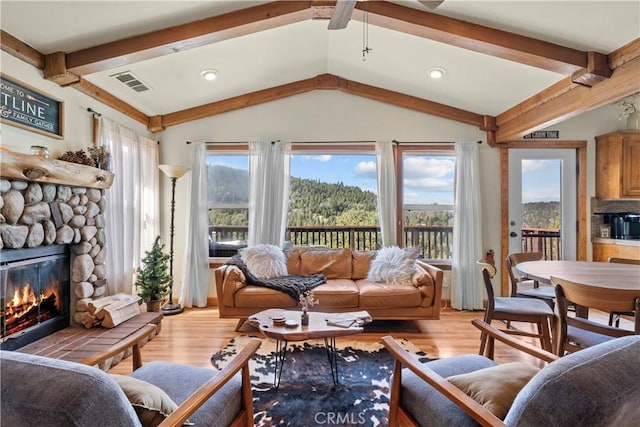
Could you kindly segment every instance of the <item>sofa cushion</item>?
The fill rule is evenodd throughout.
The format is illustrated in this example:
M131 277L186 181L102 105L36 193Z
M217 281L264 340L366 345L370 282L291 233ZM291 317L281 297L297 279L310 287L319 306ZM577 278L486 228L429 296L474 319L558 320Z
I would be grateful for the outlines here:
M315 248L300 252L300 259L301 265L300 270L302 275L308 275L322 273L328 279L351 279L351 251L348 249L324 249Z
M124 375L110 374L111 377L121 388L134 408L143 427L157 426L169 415L177 409L177 405L163 390L156 386L136 378Z
M281 291L260 286L252 285L247 285L236 291L234 295L235 306L239 308L254 308L262 310L262 309L275 308L286 308L298 306L298 302L286 293Z
M352 250L352 272L351 279L356 280L365 279L368 274L372 260L376 257L376 251L368 251Z
M242 260L246 265L249 272L259 279L270 279L276 277L287 275L287 268L286 259L283 251L277 246L265 244L260 244L250 247L244 248L239 251Z
M374 282L387 283L411 283L412 277L416 270L414 265L418 255L417 249L413 248L400 248L396 246L391 246L380 249L371 264L367 279Z
M410 284L375 283L365 279L356 281L356 284L360 291L359 300L360 298L360 308L365 309L372 309L408 307L418 307L422 301L421 290Z
M530 364L522 362L512 362L477 370L469 373L451 376L446 379L486 408L499 418L504 419L512 404L515 397L524 386L540 369Z
M307 249L303 248L296 247L289 250L285 251L285 254L287 265L288 274L293 275L302 275L301 271L300 256L301 252Z
M330 279L325 283L313 289L313 293L319 302L317 309L322 312L323 307L336 308L357 308L359 303L359 287L350 279Z

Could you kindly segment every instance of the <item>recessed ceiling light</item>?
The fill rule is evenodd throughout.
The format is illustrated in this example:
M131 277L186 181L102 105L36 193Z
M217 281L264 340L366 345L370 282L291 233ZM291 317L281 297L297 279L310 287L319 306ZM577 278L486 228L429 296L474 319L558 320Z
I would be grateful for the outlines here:
M211 81L216 79L219 73L219 71L214 69L206 69L201 72L201 77L205 79L206 80Z
M439 67L432 67L434 68L430 68L427 72L430 78L435 79L439 79L443 77L446 73L446 69Z

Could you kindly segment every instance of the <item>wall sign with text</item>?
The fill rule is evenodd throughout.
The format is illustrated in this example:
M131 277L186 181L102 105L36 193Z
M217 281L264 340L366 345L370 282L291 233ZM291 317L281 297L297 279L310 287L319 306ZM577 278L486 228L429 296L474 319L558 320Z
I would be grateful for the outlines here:
M63 139L64 117L64 102L26 84L4 74L0 74L0 117L2 122L58 139Z

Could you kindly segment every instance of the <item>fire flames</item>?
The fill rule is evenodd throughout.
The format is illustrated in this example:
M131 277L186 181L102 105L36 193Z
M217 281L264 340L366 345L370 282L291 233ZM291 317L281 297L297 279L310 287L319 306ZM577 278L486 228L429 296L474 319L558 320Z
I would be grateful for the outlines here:
M8 322L10 318L19 319L26 315L39 305L43 301L50 299L53 295L55 301L59 301L58 288L57 282L51 284L46 290L38 295L28 282L21 288L16 288L13 297L7 302L6 306L5 315Z

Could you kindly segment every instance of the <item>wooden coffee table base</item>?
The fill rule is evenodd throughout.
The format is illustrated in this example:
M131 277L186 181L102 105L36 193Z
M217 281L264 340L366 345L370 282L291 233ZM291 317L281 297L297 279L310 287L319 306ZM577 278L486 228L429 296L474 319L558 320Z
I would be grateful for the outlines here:
M360 311L353 314L354 318L369 318L363 322L358 322L348 327L344 327L329 325L327 321L337 315L333 313L310 312L309 325L298 325L291 327L273 324L273 318L282 316L286 319L300 321L301 312L288 310L270 309L249 317L248 322L259 329L266 336L276 340L276 356L274 384L276 390L279 386L283 368L286 358L289 341L301 341L323 338L331 371L334 388L338 385L338 368L337 364L338 354L336 348L336 337L358 334L363 331L362 323L370 320L368 313ZM350 313L340 313L341 317L345 318L349 317Z

